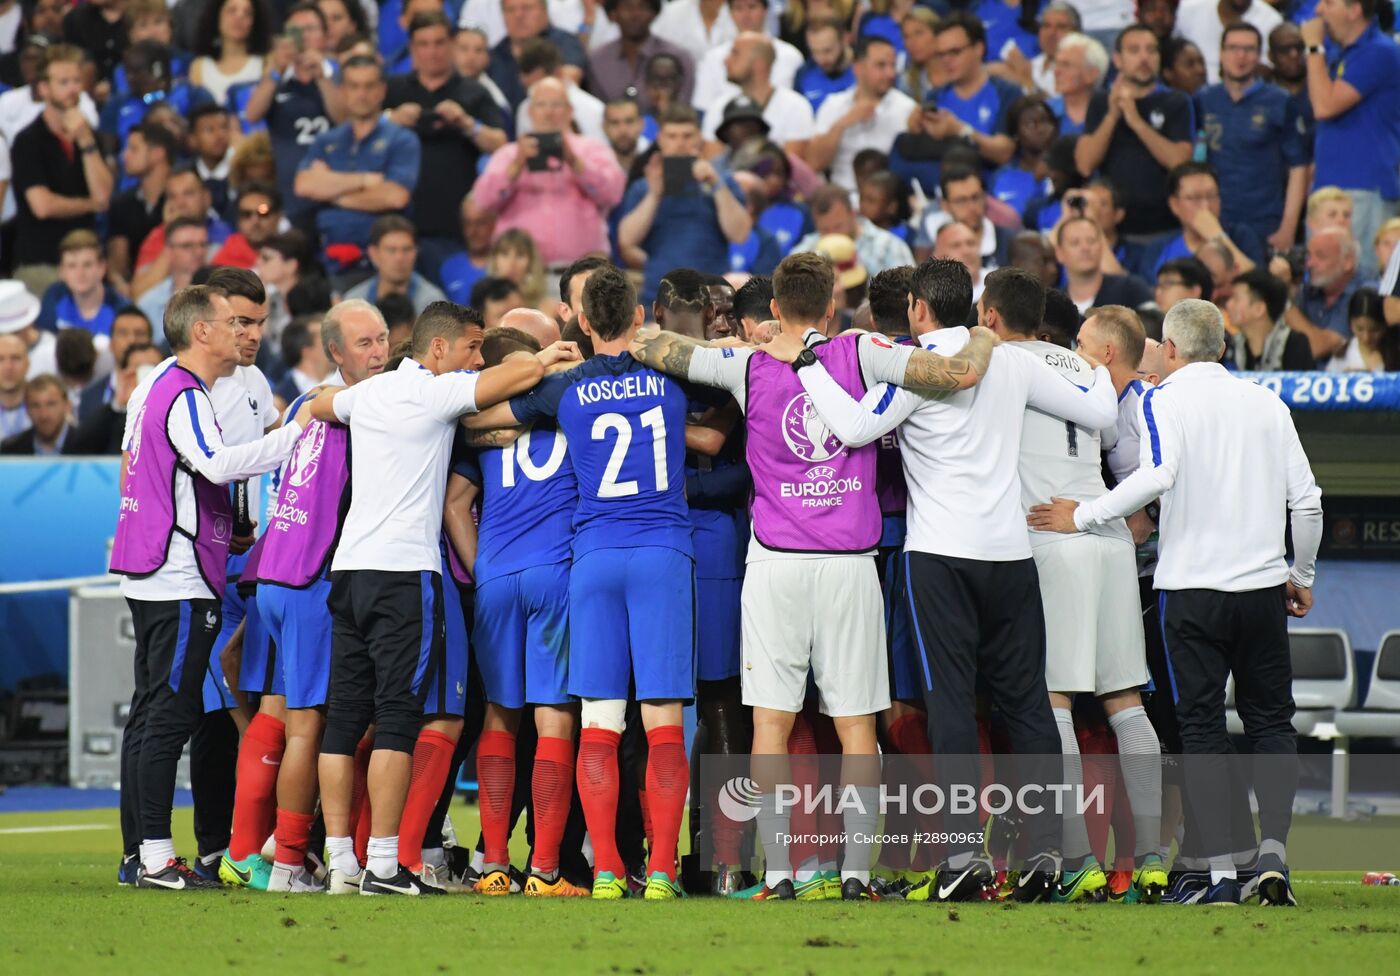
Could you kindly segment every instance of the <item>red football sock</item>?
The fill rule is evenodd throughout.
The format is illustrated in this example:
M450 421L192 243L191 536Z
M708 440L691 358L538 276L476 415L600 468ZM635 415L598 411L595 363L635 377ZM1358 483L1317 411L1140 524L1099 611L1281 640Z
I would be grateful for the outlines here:
M655 848L653 824L650 805L647 790L639 787L638 791L639 807L641 812L643 829L648 851Z
M484 841L484 860L487 865L506 867L511 863L508 846L511 830L510 818L516 774L516 735L503 729L482 732L477 745L477 774L479 787L481 830Z
M420 870L422 865L422 847L428 824L441 797L456 743L452 737L434 730L425 729L420 732L415 746L411 778L399 828L399 862L412 870Z
M230 858L241 860L260 851L273 829L276 810L276 782L285 746L285 724L264 712L255 715L244 734L238 754L236 788L232 829L228 850Z
M663 872L674 882L676 874L679 835L689 783L689 766L684 743L684 728L678 725L655 727L647 732L649 751L647 771L648 798L651 809L654 841L650 849L648 873Z
M888 737L898 754L909 756L926 755L933 753L927 732L927 716L922 713L909 713L902 716L890 725Z
M534 847L531 862L533 870L545 874L557 871L559 864L559 850L571 804L575 764L575 752L572 738L540 737L537 744L532 775L532 796L534 811Z
M627 874L616 843L616 820L619 788L618 749L621 733L599 728L586 728L581 731L577 768L577 782L587 828L594 847L595 872L609 872L620 879Z
M305 860L309 843L311 829L316 815L299 813L278 808L276 812L276 825L275 829L276 845L275 863L290 866L301 866Z

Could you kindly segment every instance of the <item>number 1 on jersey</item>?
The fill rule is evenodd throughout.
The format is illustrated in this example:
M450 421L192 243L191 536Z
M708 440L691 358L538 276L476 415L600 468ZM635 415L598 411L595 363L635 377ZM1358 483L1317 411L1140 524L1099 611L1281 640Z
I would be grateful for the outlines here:
M632 496L640 493L637 479L618 481L633 436L631 424L627 417L618 413L606 413L596 417L590 433L594 441L601 441L610 430L617 434L597 492L600 498L616 498ZM638 418L643 426L651 429L655 490L660 493L668 490L669 484L666 456L666 425L662 407L657 406L641 414Z

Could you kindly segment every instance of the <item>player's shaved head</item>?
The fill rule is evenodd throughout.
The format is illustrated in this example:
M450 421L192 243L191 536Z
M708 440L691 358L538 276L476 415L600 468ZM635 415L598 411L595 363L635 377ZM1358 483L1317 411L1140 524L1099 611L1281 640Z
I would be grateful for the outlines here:
M501 326L487 331L481 347L482 356L486 367L497 365L504 361L506 357L516 352L538 353L543 347L533 336L522 330L505 326Z
M1101 342L1111 345L1129 368L1137 370L1142 362L1147 339L1141 320L1132 309L1119 305L1107 305L1095 308L1085 323L1085 328L1090 329Z
M597 340L607 342L623 337L636 321L637 303L636 292L625 273L610 265L595 270L589 277L584 287L582 297L582 315L586 327Z
M559 327L555 321L537 309L525 307L509 310L501 318L497 327L520 331L534 338L540 349L557 341L560 337Z

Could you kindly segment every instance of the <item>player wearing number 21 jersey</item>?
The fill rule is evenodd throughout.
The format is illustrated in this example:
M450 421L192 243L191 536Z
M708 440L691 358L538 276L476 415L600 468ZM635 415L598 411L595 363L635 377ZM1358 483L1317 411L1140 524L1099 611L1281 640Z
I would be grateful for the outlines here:
M617 898L625 892L623 864L614 841L618 786L617 751L626 700L633 685L648 733L649 755L646 777L653 829L647 898L675 897L676 845L688 782L680 704L692 698L694 683L694 576L691 521L684 493L685 426L689 393L682 382L640 365L626 350L643 317L633 289L619 270L605 266L592 273L584 289L580 323L592 337L596 356L577 367L549 377L528 394L510 400L508 418L485 413L479 421L528 424L554 418L566 439L578 486L569 588L569 693L583 700L577 780L589 833L595 846L595 898Z

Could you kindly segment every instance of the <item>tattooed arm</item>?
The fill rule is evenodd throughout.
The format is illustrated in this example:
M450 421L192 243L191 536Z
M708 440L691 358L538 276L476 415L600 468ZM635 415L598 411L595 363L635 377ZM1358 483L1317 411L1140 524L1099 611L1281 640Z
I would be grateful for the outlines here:
M696 348L706 348L707 344L672 332L653 329L640 329L633 339L629 350L633 357L648 367L682 379L688 379L690 364Z
M956 355L946 356L925 349L915 349L909 357L901 376L892 377L888 380L928 398L941 399L977 384L987 371L993 349L998 343L996 336L988 329L980 327L971 330L971 340Z
M515 442L523 431L522 427L500 427L489 429L474 429L466 426L463 436L463 441L467 446L475 448L496 448L505 447Z
M743 408L748 359L755 351L750 347L718 346L688 338L671 332L647 329L639 331L630 346L631 355L645 366L681 379L729 391Z

